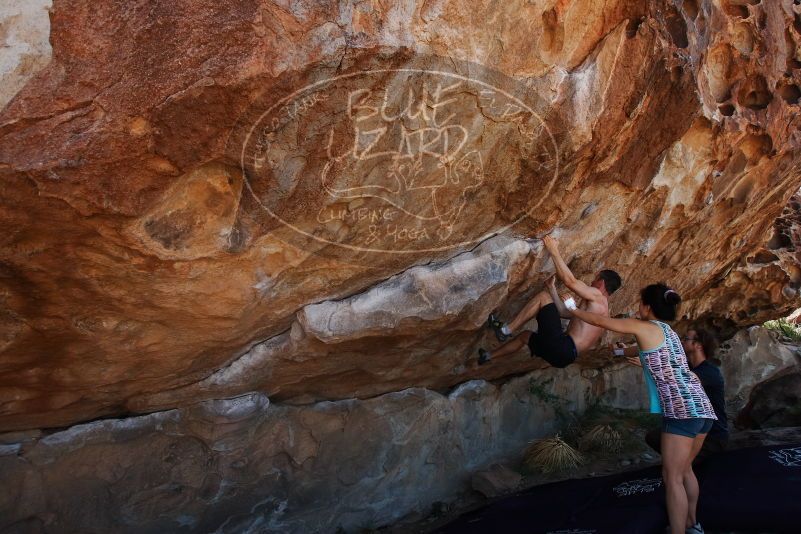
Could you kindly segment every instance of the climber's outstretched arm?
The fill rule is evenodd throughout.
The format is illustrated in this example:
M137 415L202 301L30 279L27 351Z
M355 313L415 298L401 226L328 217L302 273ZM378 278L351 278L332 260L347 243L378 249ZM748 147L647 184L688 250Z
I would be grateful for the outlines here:
M576 278L562 258L558 248L558 242L548 234L542 240L545 247L552 256L556 270L557 275L567 288L583 299L594 301L602 297L601 292L597 289L584 283Z
M551 275L546 282L546 288L551 297L551 298L559 313L560 317L565 318L571 318L572 316L570 309L565 304L556 289L555 282L555 277Z

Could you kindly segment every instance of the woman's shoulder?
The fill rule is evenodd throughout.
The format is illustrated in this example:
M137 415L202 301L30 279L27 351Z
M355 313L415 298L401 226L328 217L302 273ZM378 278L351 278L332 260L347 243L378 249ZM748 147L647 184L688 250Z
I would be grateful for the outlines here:
M673 336L678 336L678 334L671 326L671 325L665 322L657 320L648 321L653 324L657 327L661 329L666 335Z
M648 348L641 348L640 353L648 353L656 351L662 348L666 345L669 331L664 329L659 321L651 320L649 321L641 321L647 331L648 332L643 331L643 339L641 340L652 346Z
M670 325L664 322L653 319L655 320L643 321L643 322L648 324L652 326L651 330L655 331L659 330L667 334L674 333Z

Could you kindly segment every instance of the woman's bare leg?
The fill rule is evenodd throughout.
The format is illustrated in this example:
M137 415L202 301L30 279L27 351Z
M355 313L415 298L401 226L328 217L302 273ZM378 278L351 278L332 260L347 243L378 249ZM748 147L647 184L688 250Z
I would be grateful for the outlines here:
M688 496L684 483L687 467L691 462L694 439L684 436L662 432L661 443L663 467L663 479L665 484L667 507L671 534L684 534L688 515Z
M699 487L697 479L692 468L692 463L695 458L701 449L707 434L700 434L694 439L688 464L683 480L683 484L687 495L688 505L688 512L686 526L688 528L696 524L697 520L697 504L699 496Z
M552 302L550 295L545 291L541 291L534 296L518 313L513 320L506 325L510 332L514 333L530 320L535 317L542 307Z

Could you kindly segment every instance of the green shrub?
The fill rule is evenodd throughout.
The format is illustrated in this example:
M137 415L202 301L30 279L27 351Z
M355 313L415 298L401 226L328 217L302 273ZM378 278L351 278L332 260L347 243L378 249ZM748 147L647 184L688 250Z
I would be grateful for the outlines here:
M796 325L791 323L785 318L768 321L763 324L763 327L767 329L775 332L784 337L797 342L801 341L801 329Z

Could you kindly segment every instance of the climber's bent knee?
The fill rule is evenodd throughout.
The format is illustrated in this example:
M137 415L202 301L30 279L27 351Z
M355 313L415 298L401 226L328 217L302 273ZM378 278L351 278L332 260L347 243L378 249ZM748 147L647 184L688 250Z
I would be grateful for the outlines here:
M521 344L526 346L529 344L530 338L533 333L534 332L526 330L521 332L515 338L515 340L520 342Z
M552 302L542 307L537 315L538 331L531 334L527 343L532 355L540 357L554 367L563 368L574 362L578 355L576 346L572 338L562 331L561 320L556 306Z
M528 345L532 356L536 356L541 358L548 362L551 366L558 368L562 368L566 367L575 361L578 356L577 349L573 340L568 334L561 334L558 338L552 339L544 339L535 332L530 338Z

